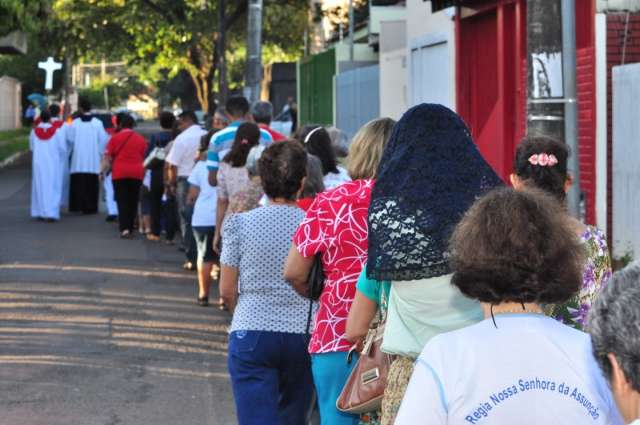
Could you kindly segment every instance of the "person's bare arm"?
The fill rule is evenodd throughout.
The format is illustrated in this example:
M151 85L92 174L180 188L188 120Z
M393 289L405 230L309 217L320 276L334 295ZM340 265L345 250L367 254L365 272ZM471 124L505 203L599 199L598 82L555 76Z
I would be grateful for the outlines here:
M105 153L102 158L101 160L100 167L100 171L99 175L100 179L102 179L109 168L111 166L113 159L111 155Z
M232 314L237 303L238 295L238 284L239 272L237 268L222 264L221 267L220 280L219 287L220 295L225 305Z
M178 171L177 170L177 166L172 164L169 164L169 166L167 170L167 181L169 185L175 186L177 182Z
M223 221L229 204L229 201L230 200L218 197L217 201L216 214L216 224L213 245L214 252L220 254L221 249L220 244Z
M210 185L213 186L217 186L217 170L209 170L208 179Z
M200 189L199 187L194 185L190 185L186 200L188 205L194 205L199 195Z
M310 271L313 265L314 258L312 257L307 258L300 254L294 243L292 245L285 263L283 275L284 279L289 282L297 293L303 296L306 296L308 292L308 287L307 282Z
M361 292L357 290L354 300L350 309L346 325L346 331L345 336L351 343L357 343L364 339L368 332L370 324L376 314L378 307L377 303L368 298Z

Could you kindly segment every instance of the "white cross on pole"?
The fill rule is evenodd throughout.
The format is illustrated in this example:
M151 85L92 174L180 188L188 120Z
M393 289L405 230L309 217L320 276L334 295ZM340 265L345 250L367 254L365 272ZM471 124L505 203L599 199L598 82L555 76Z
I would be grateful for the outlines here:
M46 62L38 62L38 68L43 69L46 73L45 86L45 90L51 90L53 86L53 75L55 71L62 69L62 63L55 62L55 61L52 57L48 57Z

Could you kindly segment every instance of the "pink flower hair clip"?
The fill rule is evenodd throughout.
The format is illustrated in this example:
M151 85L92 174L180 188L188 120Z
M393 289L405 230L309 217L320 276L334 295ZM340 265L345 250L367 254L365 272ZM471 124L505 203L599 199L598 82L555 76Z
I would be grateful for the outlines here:
M558 158L553 154L539 153L541 154L534 154L528 158L528 162L533 165L544 167L549 166L547 167L552 167L558 164Z

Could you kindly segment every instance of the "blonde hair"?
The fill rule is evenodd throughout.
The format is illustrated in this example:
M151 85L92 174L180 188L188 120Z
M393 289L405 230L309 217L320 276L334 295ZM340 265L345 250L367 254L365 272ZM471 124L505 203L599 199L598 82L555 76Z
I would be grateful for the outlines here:
M379 118L370 121L361 127L353 138L349 151L348 160L348 170L349 174L352 179L371 179L376 177L379 163L396 121L390 118Z

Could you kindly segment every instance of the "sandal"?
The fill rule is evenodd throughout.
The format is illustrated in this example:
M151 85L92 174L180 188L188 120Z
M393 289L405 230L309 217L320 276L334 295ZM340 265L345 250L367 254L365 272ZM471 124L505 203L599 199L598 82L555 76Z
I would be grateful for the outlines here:
M147 233L146 236L147 240L155 242L160 241L160 237L151 233Z
M208 296L204 296L206 297L199 297L197 300L197 304L200 306L205 307L209 306L209 303Z

